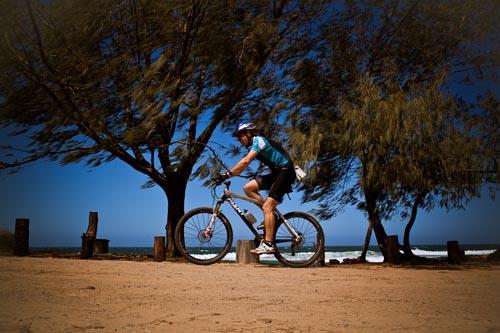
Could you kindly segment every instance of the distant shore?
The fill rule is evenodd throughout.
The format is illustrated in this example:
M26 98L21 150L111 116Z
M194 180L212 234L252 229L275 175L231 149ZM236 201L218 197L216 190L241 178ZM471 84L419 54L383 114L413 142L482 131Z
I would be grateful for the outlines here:
M32 257L0 256L0 332L115 332L191 332L195 331L238 332L317 332L399 331L494 332L500 330L500 265L477 258L463 265L402 266L398 267L381 264L342 265L296 269L270 265L243 265L223 263L210 266L200 266L179 262L164 262L120 260L69 260L44 256Z

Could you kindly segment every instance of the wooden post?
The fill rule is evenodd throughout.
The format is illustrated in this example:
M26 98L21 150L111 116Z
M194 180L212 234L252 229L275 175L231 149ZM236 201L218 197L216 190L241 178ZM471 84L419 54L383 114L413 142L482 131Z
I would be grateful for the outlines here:
M459 245L458 241L448 241L447 243L448 259L448 263L453 264L460 264L462 260L462 253L459 247Z
M155 237L154 238L154 261L160 262L165 260L166 253L165 242L165 237L163 236L157 236Z
M245 264L253 264L260 263L260 261L259 256L253 254L249 251L255 248L255 242L252 240L238 240L237 242L236 253L236 263Z
M325 258L325 249L323 244L320 251L320 254L317 261L320 266L324 266L326 265Z
M94 243L96 238L98 222L98 212L89 212L89 221L88 228L86 233L82 234L82 245L80 257L82 259L89 259L93 257Z
M399 264L401 259L400 256L399 247L398 236L396 235L389 235L391 236L386 236L385 241L387 249L387 262L391 264Z
M109 240L107 239L95 239L94 244L94 248L93 253L96 254L105 254L109 253Z
M29 255L29 219L17 218L15 226L15 235L14 256L24 256Z
M86 236L92 238L92 236L95 240L97 234L98 220L98 213L96 212L89 212L89 222L87 232L86 231Z

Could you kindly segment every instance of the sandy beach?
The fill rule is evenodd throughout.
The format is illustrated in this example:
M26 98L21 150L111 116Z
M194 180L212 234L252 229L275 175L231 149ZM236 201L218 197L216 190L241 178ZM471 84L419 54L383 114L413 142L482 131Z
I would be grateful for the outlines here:
M0 332L260 332L357 332L361 331L452 332L500 332L500 264L430 267L393 267L379 264L347 265L293 269L277 266L256 265L220 264L205 267L179 262L144 262L113 260L87 260L0 256Z

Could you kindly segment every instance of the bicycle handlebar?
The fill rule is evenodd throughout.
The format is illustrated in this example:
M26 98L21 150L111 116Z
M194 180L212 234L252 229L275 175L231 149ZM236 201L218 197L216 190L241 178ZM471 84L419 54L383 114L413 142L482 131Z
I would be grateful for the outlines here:
M218 183L217 178L211 178L212 187L217 187L223 184L226 185L226 188L230 188L229 187L231 183L231 181L225 180L223 182L219 182Z

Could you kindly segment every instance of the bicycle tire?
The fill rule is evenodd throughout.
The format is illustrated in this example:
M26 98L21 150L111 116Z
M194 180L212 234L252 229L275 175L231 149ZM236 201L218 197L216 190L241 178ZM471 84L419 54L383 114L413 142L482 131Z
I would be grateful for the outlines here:
M285 219L291 224L296 231L304 237L300 244L296 244L292 241L290 233L283 221L278 221L275 229L276 251L274 255L279 262L288 267L299 268L308 267L318 260L324 247L324 234L320 224L316 219L307 213L295 211L284 214ZM283 241L290 236L290 242Z
M213 213L213 208L207 207L200 207L189 211L183 215L179 221L175 230L174 240L177 248L186 260L192 263L200 265L209 265L221 261L231 248L233 236L232 228L226 216L220 212L218 213L214 228L214 232L208 237L203 234ZM188 244L185 243L188 238Z

